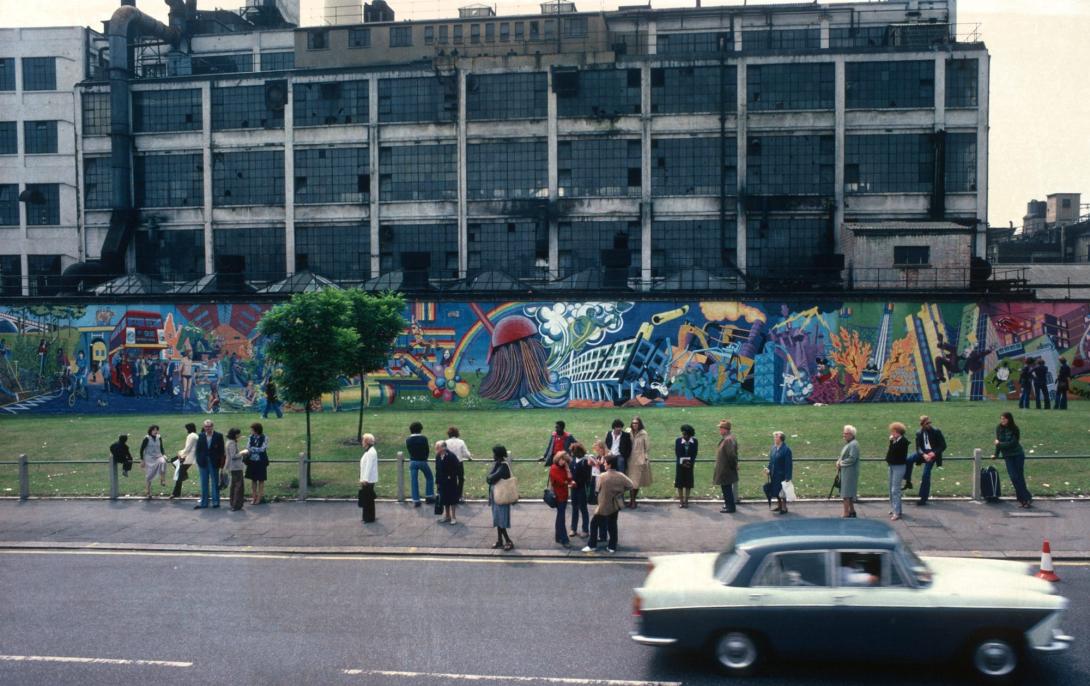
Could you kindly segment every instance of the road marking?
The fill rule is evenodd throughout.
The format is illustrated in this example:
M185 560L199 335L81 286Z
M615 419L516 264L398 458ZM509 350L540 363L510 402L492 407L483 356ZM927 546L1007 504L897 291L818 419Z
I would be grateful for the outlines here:
M222 552L208 551L103 550L81 549L38 549L0 548L0 554L43 555L77 555L223 558L290 560L417 562L423 561L471 564L600 565L617 565L646 567L646 562L642 560L598 558L484 558L413 554L397 554L385 555L348 553L339 555L303 553Z
M192 667L194 663L188 662L153 660L99 658L60 656L14 655L0 655L0 661L9 662L39 662L114 665L139 666L150 666L184 668Z
M377 670L343 669L341 673L351 676L370 676L411 677L469 681L492 681L530 683L568 684L578 686L682 686L682 682L631 680L596 679L575 678L510 676L469 674L420 672Z

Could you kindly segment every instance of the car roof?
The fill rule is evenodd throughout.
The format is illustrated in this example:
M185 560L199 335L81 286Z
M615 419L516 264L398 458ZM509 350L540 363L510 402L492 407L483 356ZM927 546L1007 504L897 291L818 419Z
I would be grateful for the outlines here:
M881 521L861 519L808 519L779 520L749 524L738 529L734 540L735 547L755 552L761 550L809 549L834 547L893 548L900 544L900 538L891 526Z

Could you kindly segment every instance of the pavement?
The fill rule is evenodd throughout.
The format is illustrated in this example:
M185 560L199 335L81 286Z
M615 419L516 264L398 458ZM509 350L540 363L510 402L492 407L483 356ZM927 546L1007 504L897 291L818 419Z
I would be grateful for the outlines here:
M193 510L194 499L169 500L120 499L116 501L89 499L0 499L0 548L65 548L112 550L219 551L399 555L582 557L583 538L573 539L570 550L553 543L554 512L539 501L524 501L513 506L511 535L516 547L511 553L491 549L495 536L488 503L474 500L457 508L458 525L440 524L431 507L379 500L376 523L362 524L354 501L275 502L232 512L228 508ZM911 548L922 554L1039 559L1043 540L1050 540L1054 560L1090 560L1090 500L1037 499L1032 510L1022 510L1013 502L985 504L967 500L933 500L925 508L906 501L904 519L892 524ZM741 502L735 515L719 513L719 503L693 501L689 509L680 509L674 501L642 501L638 509L621 511L618 559L640 559L653 554L720 551L728 544L734 531L743 524L780 518L840 516L840 504L835 501L816 500L795 502L789 515L771 513L764 501ZM858 517L888 520L886 500L865 500L857 506Z

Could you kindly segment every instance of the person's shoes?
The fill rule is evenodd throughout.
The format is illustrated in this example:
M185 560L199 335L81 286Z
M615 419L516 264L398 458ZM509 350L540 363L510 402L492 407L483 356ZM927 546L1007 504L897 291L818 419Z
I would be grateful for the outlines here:
M451 521L450 518L442 518L439 520L439 523L448 523Z
M582 547L581 552L587 553L591 552L595 552L596 549L591 547L592 546L587 545L587 546Z
M917 501L916 505L919 506L927 506L928 504L928 500L922 498Z
M234 512L239 511L243 509L242 507L232 507L231 506L230 511Z
M913 490L914 486L911 481L905 480L902 485L901 488L902 491L909 490Z
M197 505L192 508L194 509L207 509L208 506L204 505Z
M573 529L574 530L569 531L569 538L573 538L578 537L578 535L577 531Z
M129 472L127 471L123 471L122 476L127 478L129 476Z
M733 509L730 509L726 507L722 507L724 508L721 508L720 513L733 513L737 510Z
M421 507L422 505L423 504L419 501L414 501L413 504L414 507L417 508Z
M503 549L505 551L509 551L513 549L515 545L511 542L509 542L504 544Z
M773 511L778 515L783 515L787 513L787 510L778 509Z
M210 507L214 508L218 508L221 506L218 504L214 504Z
M897 514L892 514L890 517L891 521L897 521L901 519L901 515Z
M457 520L452 518L449 522L449 524L453 525L457 525Z
M501 542L498 541L492 545L491 548L494 549L500 549L505 545Z
M559 545L564 548L569 549L571 548L570 542L557 541L558 545Z
M436 498L432 497L426 497L425 502L428 504L434 504Z
M606 550L607 553L613 554L617 552L616 549L607 547Z
M849 513L848 518L857 518L857 513L853 511Z

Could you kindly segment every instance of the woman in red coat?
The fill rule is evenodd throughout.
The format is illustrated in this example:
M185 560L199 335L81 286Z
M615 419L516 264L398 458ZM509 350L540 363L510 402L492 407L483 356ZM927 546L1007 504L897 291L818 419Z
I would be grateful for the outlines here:
M570 540L565 527L566 523L566 508L569 496L569 489L574 483L569 467L571 459L568 453L561 451L554 455L552 464L549 468L549 484L555 495L557 500L555 527L555 541L565 547L569 547Z

